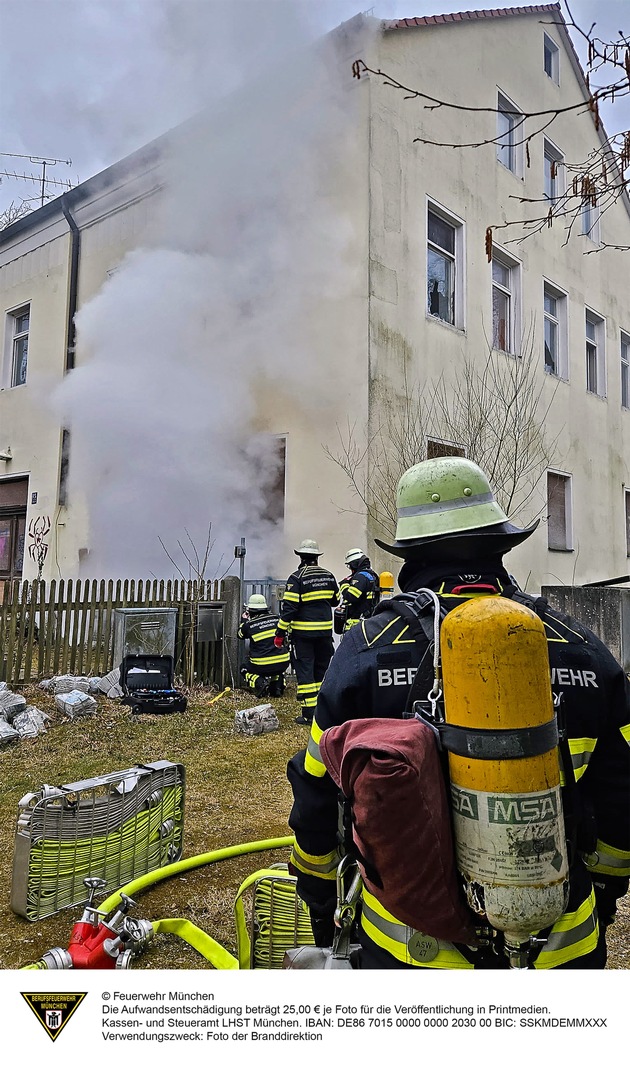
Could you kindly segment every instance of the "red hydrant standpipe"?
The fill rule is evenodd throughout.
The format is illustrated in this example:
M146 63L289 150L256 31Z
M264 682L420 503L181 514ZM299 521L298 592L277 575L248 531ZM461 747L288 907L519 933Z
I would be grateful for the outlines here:
M98 878L86 878L85 882L90 892L90 898L81 918L74 926L67 949L54 948L44 954L40 962L41 968L54 969L117 969L129 967L132 956L152 938L154 931L151 921L128 918L128 911L136 904L131 898L121 893L121 904L109 915L105 916L91 905L96 891L105 887L106 882Z

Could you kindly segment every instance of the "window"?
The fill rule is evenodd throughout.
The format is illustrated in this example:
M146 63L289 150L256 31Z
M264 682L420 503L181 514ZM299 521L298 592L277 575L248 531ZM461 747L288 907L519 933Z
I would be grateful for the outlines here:
M630 335L621 332L621 406L624 408L630 408Z
M581 234L587 236L595 243L599 243L599 209L595 197L595 202L589 197L582 205L580 211L580 228Z
M586 339L585 353L586 357L586 387L588 392L601 396L605 396L605 370L604 353L605 324L603 319L591 311L587 310L585 323Z
M544 70L548 77L557 84L559 84L559 48L548 34L544 33Z
M28 478L9 480L0 480L0 580L17 578L21 577L23 566L28 488Z
M547 522L548 544L549 550L567 551L572 549L571 520L571 476L549 471L547 471Z
M437 439L427 438L427 459L432 459L447 456L454 456L465 457L465 448L456 444Z
M8 320L11 348L11 358L10 363L11 367L10 386L14 387L26 383L30 318L30 306L26 305L9 313Z
M427 308L428 314L463 329L463 284L462 280L463 244L463 226L461 221L437 209L432 203L428 208L427 225Z
M568 375L567 312L567 295L545 280L543 289L544 311L544 369L549 374L566 379Z
M521 147L523 115L503 94L499 92L497 108L497 158L506 168L514 173L520 172Z
M564 192L564 171L563 164L564 158L561 152L549 141L545 137L544 144L544 195L550 201L552 206L556 206Z
M286 447L286 436L278 436L269 438L269 450L265 449L264 471L261 471L261 476L265 486L264 490L263 505L260 516L262 520L276 525L283 523L285 514Z
M627 556L630 557L630 491L626 490L625 493L625 513L626 535L626 542Z
M517 344L516 314L518 309L517 295L519 264L501 251L494 248L492 262L492 314L493 348L512 354L516 354Z

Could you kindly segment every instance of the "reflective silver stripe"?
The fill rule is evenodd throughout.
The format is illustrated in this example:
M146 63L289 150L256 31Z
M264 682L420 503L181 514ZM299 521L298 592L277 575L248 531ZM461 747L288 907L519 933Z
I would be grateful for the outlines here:
M594 867L589 866L589 870L609 873L614 876L626 877L630 875L630 853L626 851L614 848L597 839L596 850L598 861Z
M579 925L570 929L550 934L547 942L541 951L545 952L556 951L578 943L595 931L596 927L596 921L594 913L590 913L583 922Z
M423 963L413 959L409 951L409 943L420 931L399 922L392 916L388 919L374 910L368 902L369 894L365 888L362 897L361 924L367 936L382 948L401 960L410 965L449 969L473 968L473 964L469 963L453 943L434 938L438 948L438 954L428 963ZM386 942L391 941L391 948ZM401 947L396 951L396 945ZM371 932L370 925L375 932Z
M328 877L336 870L340 860L340 855L338 849L323 856L315 856L307 855L295 844L291 860L293 864L305 873L309 873L315 876Z
M428 504L404 507L397 509L398 517L403 518L436 513L466 507L475 506L486 503L493 502L493 497L491 492L454 499L428 503Z

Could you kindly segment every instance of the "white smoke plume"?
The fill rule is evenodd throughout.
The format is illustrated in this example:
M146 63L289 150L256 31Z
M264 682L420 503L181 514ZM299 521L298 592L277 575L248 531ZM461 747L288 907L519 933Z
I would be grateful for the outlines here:
M264 519L266 495L274 474L275 453L268 434L261 434L258 401L262 389L276 410L265 412L275 434L284 432L283 405L295 405L315 425L318 411L338 402L340 420L345 418L349 383L344 378L345 359L339 358L334 383L321 370L321 356L331 351L347 353L363 342L347 313L348 296L358 291L359 258L347 206L337 190L356 164L357 98L349 64L328 45L307 48L299 32L267 67L242 88L213 105L173 135L166 164L166 189L147 244L131 253L77 317L77 368L66 378L55 399L72 434L69 492L86 497L90 518L90 551L85 576L174 577L172 559L187 572L184 552L202 555L210 522L214 544L207 577L221 576L233 561L233 547L247 537L249 576L273 573L283 548L278 528Z

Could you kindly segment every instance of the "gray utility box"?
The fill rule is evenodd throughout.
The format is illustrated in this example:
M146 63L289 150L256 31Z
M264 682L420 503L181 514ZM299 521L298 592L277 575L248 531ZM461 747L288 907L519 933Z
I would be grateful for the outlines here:
M114 667L119 666L126 655L134 655L175 656L175 644L177 608L147 607L149 608L119 608L114 610Z
M225 602L221 601L199 603L197 607L197 627L196 638L198 643L213 642L222 642L224 627L224 612Z
M630 673L630 588L579 586L542 586L541 593L551 606L571 616L592 630L608 648L627 673Z

